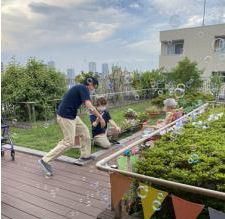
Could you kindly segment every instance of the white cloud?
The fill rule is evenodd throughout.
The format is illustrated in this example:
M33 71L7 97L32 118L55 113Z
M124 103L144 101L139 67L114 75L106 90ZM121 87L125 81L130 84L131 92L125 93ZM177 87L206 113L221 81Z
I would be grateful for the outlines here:
M169 0L171 1L165 0L149 0L150 2L155 8L158 12L159 13L163 15L169 15L178 14L182 12L187 12L187 10L191 10L193 5L192 4L192 0Z
M187 27L200 26L202 23L202 16L198 15L194 15L194 16L189 17L187 21L183 26L183 27Z
M141 53L139 52L144 53L151 54L155 53L159 53L160 49L159 33L157 32L152 32L148 39L140 40L135 42L131 42L126 45L125 47L129 49Z
M137 9L140 8L140 5L137 3L133 3L128 6L131 8Z
M88 23L87 27L91 28L92 30L91 32L87 32L82 38L90 42L98 42L106 39L112 35L118 27L118 24L108 24L93 22L89 22L91 23Z

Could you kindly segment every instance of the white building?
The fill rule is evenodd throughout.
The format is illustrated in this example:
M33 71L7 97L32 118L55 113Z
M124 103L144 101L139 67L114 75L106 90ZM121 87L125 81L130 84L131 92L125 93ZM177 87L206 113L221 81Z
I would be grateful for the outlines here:
M225 24L219 24L217 25L213 25L197 27L171 30L163 31L160 32L161 50L161 54L159 60L159 67L164 67L167 71L176 66L176 64L186 56L192 61L197 61L199 69L204 71L203 77L209 78L214 72L219 72L221 76L225 78Z
M89 62L89 72L91 72L95 73L96 71L96 62Z

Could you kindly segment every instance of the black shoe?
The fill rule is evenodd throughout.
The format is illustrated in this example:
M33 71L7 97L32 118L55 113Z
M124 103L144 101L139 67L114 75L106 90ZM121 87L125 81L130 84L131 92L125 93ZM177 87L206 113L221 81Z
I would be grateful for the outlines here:
M38 161L38 162L41 166L43 170L47 176L52 176L53 174L51 165L45 162L41 159L39 160Z
M95 160L96 157L92 155L86 158L84 157L78 159L78 161L83 162L91 160Z
M114 144L119 144L121 143L116 140L111 140L110 142Z

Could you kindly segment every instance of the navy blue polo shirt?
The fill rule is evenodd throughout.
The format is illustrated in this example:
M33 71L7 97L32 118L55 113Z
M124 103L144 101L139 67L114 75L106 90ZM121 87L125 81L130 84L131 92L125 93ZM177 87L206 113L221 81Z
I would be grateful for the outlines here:
M80 85L76 85L69 89L65 95L64 95L62 100L60 104L59 105L57 112L58 115L64 118L71 119L75 119L77 115L77 111L80 107L86 100L90 100L90 93L88 89L85 85L79 84Z
M95 135L103 134L105 133L107 128L107 124L109 121L110 119L111 121L111 117L108 111L103 111L101 114L104 120L105 120L106 126L103 128L101 128L101 124L99 122L98 124L95 128L92 124L92 133L93 137L97 136ZM94 123L92 122L96 121L97 117L95 115L91 114L90 117L91 123Z

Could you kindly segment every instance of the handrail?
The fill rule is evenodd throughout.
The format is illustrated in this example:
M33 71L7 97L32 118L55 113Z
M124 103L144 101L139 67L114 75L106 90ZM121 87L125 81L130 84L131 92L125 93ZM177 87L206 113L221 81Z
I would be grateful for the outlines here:
M149 181L149 182L164 186L170 188L174 188L182 190L188 192L195 192L195 193L220 199L225 200L225 193L200 187L193 186L185 184L167 180L161 179L140 174L122 170L112 168L106 163L108 162L120 155L127 150L133 147L142 143L151 137L155 135L160 133L161 131L166 130L170 127L174 125L178 122L184 120L195 113L202 110L209 106L210 103L206 103L187 114L167 125L155 131L148 136L134 142L113 154L101 160L96 163L96 167L101 170L106 171L113 172L117 172L127 176L141 180Z

